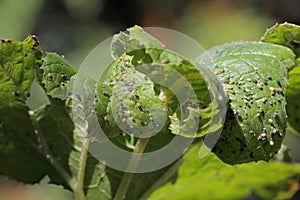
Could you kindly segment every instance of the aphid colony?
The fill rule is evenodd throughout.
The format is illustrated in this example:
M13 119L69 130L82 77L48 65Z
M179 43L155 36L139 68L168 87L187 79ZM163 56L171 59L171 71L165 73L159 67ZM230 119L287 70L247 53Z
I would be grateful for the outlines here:
M123 56L113 64L105 76L105 80L97 86L97 93L95 94L96 110L99 120L103 122L102 125L108 128L112 126L115 127L121 127L123 131L128 131L130 134L130 129L132 129L136 126L158 126L154 119L150 110L151 104L155 105L156 99L150 99L151 91L149 95L149 88L153 88L152 81L143 74L135 70L133 66L131 66L131 58L128 56ZM147 100L142 98L143 92L147 92Z
M48 72L46 75L47 80L50 82L55 82L55 87L61 87L65 86L66 82L70 80L67 75L66 73L62 72L57 73L53 72Z
M253 71L241 75L237 75L236 71L230 71L233 70L238 70L240 69L235 69L230 66L225 68L216 65L214 73L216 75L220 78L224 85L223 86L229 97L230 108L237 122L242 129L249 128L247 127L253 128L248 131L251 136L250 143L245 143L239 138L235 136L234 138L241 144L241 151L245 151L248 145L255 145L257 150L263 150L258 154L263 154L266 159L267 160L274 155L272 148L276 145L276 141L283 137L285 130L281 128L283 118L280 118L281 114L281 108L285 106L285 101L283 89L284 84L276 75L272 77L263 73L257 68L253 68ZM229 132L233 135L235 131L231 124L223 128ZM249 155L250 159L255 159L253 155L259 155L252 150ZM278 143L276 147L280 147L280 143ZM262 130L257 128L263 126ZM222 152L218 152L218 153L222 154Z

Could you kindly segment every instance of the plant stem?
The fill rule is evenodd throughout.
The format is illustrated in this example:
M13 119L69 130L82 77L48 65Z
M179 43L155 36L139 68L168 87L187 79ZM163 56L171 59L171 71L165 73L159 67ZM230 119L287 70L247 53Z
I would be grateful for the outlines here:
M150 138L139 138L139 139L135 147L132 155L127 166L127 170L129 170L131 171L135 169L141 157L141 155L144 151L147 144ZM134 174L135 173L125 172L122 178L121 182L115 195L114 200L123 200L126 194L130 184Z
M85 173L87 157L88 155L88 151L89 139L87 138L86 137L83 141L83 143L80 157L79 168L77 176L77 183L76 188L74 192L76 197L76 200L83 200L85 199L85 195L83 190L84 182Z
M34 113L29 113L30 118L35 129L35 133L41 145L41 149L40 153L42 153L48 161L56 170L62 177L73 191L75 191L76 187L76 185L75 181L70 175L62 166L56 158L52 155L50 151L43 133L38 121L34 115Z
M185 160L186 160L192 155L199 150L201 146L199 142L192 147L188 151L171 166L167 169L167 170L159 179L155 181L151 187L141 196L140 200L145 200L158 188L165 184L176 172Z

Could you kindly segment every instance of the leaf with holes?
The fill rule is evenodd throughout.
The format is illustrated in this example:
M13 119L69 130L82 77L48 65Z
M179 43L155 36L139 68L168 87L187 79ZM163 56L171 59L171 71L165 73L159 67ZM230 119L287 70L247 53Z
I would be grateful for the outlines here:
M205 55L197 59L198 62L207 66L223 82L223 86L230 100L230 107L227 112L226 120L224 128L220 138L213 151L218 156L225 162L231 164L243 163L251 161L265 160L267 161L271 159L281 146L286 127L286 112L285 110L286 102L284 94L286 89L287 77L287 69L294 65L293 61L295 56L291 50L285 47L273 44L256 42L236 42L215 47L207 50L213 61L209 61Z
M43 64L41 68L43 71L42 81L42 85L45 89L48 95L49 95L55 98L59 98L63 99L67 98L67 97L72 90L72 83L68 84L70 81L72 76L76 74L76 72L67 62L64 58L54 53L48 53L43 59Z
M11 40L1 40L0 45L0 101L1 99L0 108L0 113L1 117L7 113L14 107L22 107L22 102L24 102L30 94L31 85L36 77L35 78L35 74L40 75L39 67L41 64L41 58L42 54L40 50L39 44L37 40L34 36L29 36L22 42Z

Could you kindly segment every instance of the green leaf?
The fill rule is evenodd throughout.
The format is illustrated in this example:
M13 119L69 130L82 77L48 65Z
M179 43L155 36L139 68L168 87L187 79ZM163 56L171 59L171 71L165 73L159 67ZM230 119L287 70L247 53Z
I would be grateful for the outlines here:
M6 109L11 109L14 107L18 108L27 98L30 94L30 89L33 82L35 78L35 74L39 74L39 67L41 63L41 53L38 41L34 36L29 36L22 42L11 40L1 40L0 45L0 101L1 99L0 108L0 114L4 116Z
M87 135L87 122L84 117L81 123L74 123L73 115L70 112L69 106L70 101L65 102L58 99L51 99L51 104L43 107L35 111L35 115L39 125L43 131L43 136L52 155L57 158L59 163L70 175L76 185L82 184L87 199L110 199L110 185L105 174L105 166L102 164L87 152L88 143L84 143L83 137ZM77 101L76 103L77 107L71 107L74 109L82 109L81 102L73 96L72 101Z
M111 51L112 57L116 60L121 57L124 53L132 52L136 50L145 49L143 50L147 51L152 48L158 50L162 50L164 49L164 45L159 41L158 40L147 33L140 27L139 26L135 26L127 29L128 33L121 32L121 33L115 35L113 38L111 45Z
M48 95L52 96L54 98L59 98L64 99L69 95L68 93L72 91L72 82L70 85L69 83L72 76L76 74L76 72L67 62L64 58L54 53L48 53L43 59L43 64L41 68L43 70L42 83Z
M168 199L172 200L193 199L205 199L209 200L214 199L245 199L253 190L262 199L290 199L294 192L291 188L297 184L300 173L300 166L298 165L287 163L281 163L272 161L268 163L263 162L253 163L249 163L245 165L231 166L225 164L212 154L208 154L205 158L199 159L196 153L183 163L179 170L178 178L175 184L169 183L159 189L153 193L149 200L161 200Z
M289 83L287 86L286 94L287 108L288 121L292 128L296 130L296 131L292 133L298 133L299 136L300 134L300 113L299 115L300 103L299 101L300 97L300 64L297 65L297 66L292 69L289 73L289 77L288 81Z
M201 66L197 66L181 56L164 48L162 44L142 30L138 26L128 29L129 34L121 33L115 36L111 45L112 49L112 55L116 59L99 82L97 89L96 110L100 124L113 143L130 152L135 146L138 139L133 136L140 136L134 131L136 127L140 127L146 134L149 127L152 131L157 129L154 125L159 125L159 133L151 137L144 152L151 152L166 146L173 138L175 134L190 137L197 137L202 136L211 131L215 131L221 128L222 124L222 120L219 113L227 111L222 110L218 101L223 101L226 105L226 97L218 80L214 78L211 72ZM145 199L156 189L167 182L176 178L176 170L181 163L174 162L174 163L162 169L148 173L134 174L133 179L130 184L126 194L126 199ZM124 173L113 169L107 168L107 174L111 183L113 197L115 196ZM205 82L203 76L207 79L212 90L213 100ZM164 111L168 115L171 120L162 120ZM196 122L201 116L200 127ZM189 127L191 122L196 129ZM179 100L183 102L181 110ZM150 109L160 107L162 108L155 110ZM182 93L181 97L175 95ZM217 126L211 126L209 130L211 123ZM128 133L120 135L121 132ZM192 99L186 97L190 95ZM198 68L202 68L200 72Z
M203 55L198 58L198 62L209 67L222 82L225 89L230 100L230 107L227 113L225 125L217 144L213 150L216 155L225 162L229 164L235 164L261 160L270 160L281 146L286 127L286 113L285 109L286 101L284 95L286 89L287 77L287 69L293 67L294 54L290 49L277 45L267 43L253 42L236 42L218 46L208 50L208 53L213 61L207 60L207 55Z
M296 56L296 63L294 68L290 68L287 88L286 93L287 107L288 121L291 126L300 134L300 116L298 111L300 107L299 99L300 97L300 26L295 25L293 24L285 23L283 24L277 24L266 31L265 35L263 36L262 41L282 45L288 47L293 50Z
M300 56L300 26L288 23L284 23L282 24L277 24L267 30L263 37L262 36L261 41L285 46L291 49L295 52L297 58L298 57Z
M26 99L30 94L30 88L35 78L39 79L39 67L41 63L41 58L42 54L37 39L33 36L29 36L22 42L11 40L1 41L0 44L0 122L0 160L2 161L0 165L0 173L8 176L11 178L28 183L32 183L40 179L40 177L47 174L45 173L56 174L49 164L38 152L37 144L38 144L31 121L28 114L29 109L25 103Z
M99 99L96 105L96 111L99 117L100 125L101 123L103 129L108 135L110 137L118 136L122 131L130 133L139 127L143 127L144 132L139 134L154 132L157 133L165 124L159 124L167 110L163 103L155 93L153 82L144 75L133 68L130 62L132 58L129 56L123 56L113 64L107 74L104 81L99 84L97 88L97 95Z
M100 122L111 124L112 117L110 111L106 109L109 101L111 102L112 91L117 87L121 88L118 84L118 78L124 79L124 88L127 87L127 90L132 91L132 99L135 95L140 98L150 92L139 93L139 88L132 88L142 83L130 85L131 76L142 79L149 78L154 84L148 86L155 91L155 95L160 97L160 101L164 103L169 109L169 115L171 123L169 127L173 133L187 137L200 137L210 132L214 132L222 127L221 113L226 111L220 109L220 103L218 99L226 100L222 87L219 87L218 80L214 78L210 71L201 66L196 66L191 62L174 52L168 50L157 40L144 31L141 27L136 26L128 29L129 34L123 33L114 36L112 43L112 54L114 58L128 59L128 62L121 63L119 62L115 63L111 66L115 72L108 72L109 76L104 84L98 90L99 99L103 99L106 103L98 108L100 118ZM148 108L150 104L135 100L135 104ZM113 126L108 126L113 133L117 135L121 132ZM207 84L209 84L210 90L209 92ZM120 120L127 120L122 117ZM125 54L130 57L126 58ZM112 86L117 83L117 86Z
M34 132L18 132L10 129L4 128L0 132L0 161L1 159L0 168L0 173L3 174L12 179L20 181L27 183L34 183L38 181L42 177L48 174L58 177L56 173L49 163L43 157L30 143L35 143ZM19 124L26 125L19 120ZM14 120L18 120L21 118L17 118ZM27 121L29 124L30 126L30 121ZM20 127L25 128L24 125Z

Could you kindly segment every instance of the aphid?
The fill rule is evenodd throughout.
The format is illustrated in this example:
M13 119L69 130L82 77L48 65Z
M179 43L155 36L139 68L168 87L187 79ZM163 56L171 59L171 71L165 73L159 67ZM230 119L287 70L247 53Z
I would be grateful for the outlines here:
M272 77L270 76L266 77L270 80L272 80Z
M129 67L130 65L130 63L129 62L125 62L124 66L125 64L125 67Z
M234 115L237 115L239 113L235 110L233 110Z
M275 88L273 87L269 87L270 91L270 95L273 96L275 93Z
M232 78L229 82L229 84L234 84L235 82Z
M66 74L62 72L60 74L61 78L67 79L66 78Z
M278 116L278 112L275 111L273 114L273 117L276 118Z
M131 87L134 89L135 89L139 87L139 86L140 85L136 84Z
M168 59L164 59L159 62L162 64L167 64L171 61Z
M51 81L52 81L52 77L53 79L52 74L53 73L48 73L47 76L48 80Z
M252 82L257 83L258 81L255 77L254 79L253 77Z
M141 104L140 103L136 103L136 106L140 109L138 110L143 111L143 108Z
M248 102L248 100L247 99L243 99L244 103L247 104Z
M226 69L222 68L217 70L213 73L216 75L220 74L225 72L225 70Z
M277 128L272 128L272 134L276 134L278 130Z
M232 74L231 73L230 78L234 78L234 74Z
M275 91L280 93L284 91L283 90L282 88L275 88Z
M61 81L60 86L65 86L65 84L66 83L62 82Z
M268 85L268 80L266 79L264 79L264 84L267 85Z
M105 96L109 96L107 91L104 89L102 89L102 94Z
M244 92L249 93L250 93L251 90L249 88L245 88L244 91Z
M274 144L274 141L271 140L269 143L271 146L274 146L275 142Z
M128 120L125 118L123 118L122 121L124 123Z
M273 103L272 100L271 102L270 100L269 105L271 105L272 107Z
M108 117L106 116L104 116L104 120L107 121L108 121Z
M259 89L263 89L263 85L259 83L258 82L257 86Z
M249 78L247 78L247 81L249 82L253 81Z
M233 88L233 86L232 85L228 85L227 88L228 90L232 90Z
M121 75L117 75L116 79L119 80L121 79Z
M267 99L268 98L262 98L262 102L265 103Z
M277 98L277 100L280 104L281 103L281 99L279 98Z
M134 96L135 98L139 99L139 96L135 91Z
M259 115L263 113L263 110L264 109L260 108L257 110L258 116L261 116Z
M273 120L272 119L268 119L268 122L271 124L273 124Z
M238 80L243 81L245 79L242 77Z
M282 87L281 84L280 80L277 79L276 81L279 87Z

